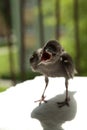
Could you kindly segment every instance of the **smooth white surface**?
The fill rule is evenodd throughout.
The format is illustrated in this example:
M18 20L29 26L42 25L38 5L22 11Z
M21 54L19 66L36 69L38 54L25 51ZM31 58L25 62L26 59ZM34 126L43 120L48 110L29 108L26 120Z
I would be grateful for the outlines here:
M39 121L35 119L34 118L38 118L35 112L37 111L42 113L47 109L42 109L47 107L47 104L43 104L39 107L38 108L38 103L34 103L34 101L40 99L42 93L45 86L44 77L42 76L38 77L37 77L33 80L26 81L22 83L18 84L14 87L9 88L9 89L4 92L0 93L0 130L20 130L18 129L25 130L43 130L43 129ZM72 109L74 104L74 116L70 115L68 119L63 119L67 121L65 122L62 127L65 130L72 130L77 129L81 130L84 129L86 130L87 128L87 85L87 78L85 77L75 77L74 79L69 81L69 91L73 92L77 92L73 95L74 94L69 94L72 96L70 96L72 100L70 101L71 103L71 107ZM52 108L52 102L54 107L55 105L58 97L58 102L60 99L61 101L64 96L61 95L65 92L64 78L50 78L49 83L47 90L45 94L46 95L46 99L49 100L48 105L49 107L51 104L51 108ZM65 110L63 107L63 111L67 110L68 108L67 106ZM43 120L42 118L44 116L41 116L41 117L39 120ZM43 125L45 129L45 121L42 125ZM50 98L51 100L52 101L50 105ZM62 98L59 97L63 96L62 97ZM53 110L51 109L49 109L49 110ZM69 110L72 111L72 110L73 109ZM59 113L59 108L58 111ZM68 110L67 113L68 115ZM31 116L33 117L32 119ZM75 119L74 117L75 115Z
M65 94L58 95L53 98L49 100L48 99L48 103L45 103L40 106L39 106L33 110L32 115L31 113L32 118L36 118L36 119L40 120L41 123L44 128L44 130L62 130L62 123L63 125L66 121L70 121L73 120L76 114L77 108L76 102L74 98L73 99L74 93L75 92L69 92L69 93L71 100L69 104L70 104L70 107L64 106L61 108L59 108L57 102L59 101L61 101L59 102L64 101L65 97Z

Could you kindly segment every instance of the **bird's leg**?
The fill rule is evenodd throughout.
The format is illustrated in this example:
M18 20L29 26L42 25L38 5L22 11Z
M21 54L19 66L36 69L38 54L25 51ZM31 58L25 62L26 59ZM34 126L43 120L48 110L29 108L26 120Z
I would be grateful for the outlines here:
M68 79L65 79L66 92L66 96L65 101L67 106L69 106L70 97L68 95Z
M48 85L49 80L47 76L45 76L45 81L46 85L42 95L40 100L35 101L35 102L39 102L39 104L40 106L42 102L48 103L47 102L45 99L45 96L44 96L46 89Z
M64 101L62 102L58 102L58 106L61 107L65 106L65 105L69 106L69 103L70 99L68 95L68 79L65 79L66 92L66 96Z

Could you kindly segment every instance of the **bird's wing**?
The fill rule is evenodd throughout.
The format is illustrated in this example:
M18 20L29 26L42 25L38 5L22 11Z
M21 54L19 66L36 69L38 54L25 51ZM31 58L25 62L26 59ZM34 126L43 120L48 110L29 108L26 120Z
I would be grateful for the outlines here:
M60 57L61 64L62 64L67 74L68 78L73 78L74 74L74 66L73 61L71 57L68 53L64 52L63 52Z

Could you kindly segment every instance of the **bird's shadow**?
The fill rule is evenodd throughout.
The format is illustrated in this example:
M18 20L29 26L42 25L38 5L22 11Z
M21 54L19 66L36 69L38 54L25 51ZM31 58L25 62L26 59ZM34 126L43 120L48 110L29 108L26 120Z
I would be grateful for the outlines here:
M47 103L44 103L34 109L31 114L31 117L39 120L41 123L44 129L45 130L63 130L61 126L63 126L61 125L67 121L69 121L73 120L76 114L77 109L77 105L76 101L74 97L75 92L70 92L69 90L70 99L70 103L69 101L70 106L64 106L60 108L58 106L57 102L60 102L64 100L65 96L65 91L64 94L58 95L50 99L49 99Z

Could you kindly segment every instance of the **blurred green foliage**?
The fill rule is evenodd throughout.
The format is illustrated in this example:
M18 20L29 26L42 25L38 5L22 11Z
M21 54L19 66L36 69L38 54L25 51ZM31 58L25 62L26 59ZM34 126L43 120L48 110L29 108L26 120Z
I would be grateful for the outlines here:
M62 44L66 51L68 51L72 56L74 60L75 63L76 52L77 50L76 51L75 33L74 16L74 0L61 0L60 3L60 20L61 22L60 27L62 31L60 39L61 44ZM78 12L79 24L78 22L79 26L79 31L80 47L80 57L79 55L80 59L80 63L77 64L80 64L80 73L77 75L86 76L87 76L87 1L85 0L78 0L78 10L79 14ZM50 2L46 0L43 0L43 9L44 21L44 25L46 26L50 26L51 29L53 27L55 31L55 1L57 0L50 0ZM54 36L53 36L54 39L56 37ZM51 31L50 33L52 33ZM55 33L53 34L55 35ZM78 66L77 67L78 69Z
M0 92L2 92L6 90L8 88L5 86L0 86Z
M60 0L60 22L61 20L60 28L61 32L60 39L60 43L62 44L66 51L68 51L72 56L75 62L76 53L75 36L74 18L74 0ZM78 0L79 4L79 29L80 47L80 74L78 75L83 76L87 76L87 56L87 1L85 0ZM44 25L45 41L48 41L50 39L55 39L55 26L56 22L55 15L55 1L57 0L52 0L48 1L46 0L42 0L42 6L44 21ZM0 54L0 78L1 76L6 77L10 77L10 73L9 56L9 52L8 52L4 54ZM19 52L15 51L14 53L13 51L14 57L14 62L15 66L14 71L17 78L18 79L20 79L20 74L18 58ZM29 70L26 75L27 79L29 78L33 78L34 76L38 75L37 73L33 73ZM34 8L35 15L38 16L38 9L37 4Z
M75 47L76 46L75 39L75 35L74 18L74 0L61 0L60 3L60 13L61 11L60 18L61 23L60 27L63 28L62 33L60 39L61 44L62 44L65 49L66 50L71 54L75 62L76 52L77 51ZM78 22L79 26L79 30L80 46L80 64L79 62L80 66L80 73L79 75L83 76L87 76L87 1L85 0L78 0L78 4L79 6L78 10L79 14L78 12L79 24ZM43 8L45 19L46 19L45 22L46 26L48 24L51 26L53 26L53 23L55 28L55 0L51 0L50 2L45 0L43 2ZM50 6L49 7L49 8L46 7ZM77 67L78 69L78 66Z
M2 76L7 74L10 75L10 69L9 56L9 52L8 47L3 47L1 48L0 49L0 77L2 77ZM18 54L16 48L15 49L13 52L14 64L15 64L14 67L15 65L14 72L16 73L19 71L19 67L17 61L18 63Z
M86 0L78 0L79 4L79 17L78 15L79 19L79 30L80 46L80 64L79 62L80 66L80 75L82 75L87 76L87 55L86 57L87 53L87 4ZM68 29L68 34L66 34L66 36L64 37L66 37L63 41L67 42L66 43L66 48L67 46L70 47L68 51L72 50L70 51L74 52L72 54L74 57L75 59L75 55L77 50L75 50L75 46L74 31L74 27L73 14L73 10L72 6L73 8L73 3L71 1L67 0L68 1L70 2L65 6L64 7L66 11L63 13L67 12L66 19L65 17L67 28L72 30L69 31ZM70 40L67 40L68 39Z
M1 49L0 47L1 52L0 50L0 78L9 79L11 79L10 67L9 58L9 52L8 47L2 47ZM19 65L18 62L19 64L18 60L19 56L19 51L18 53L17 48L14 47L13 50L13 54L14 68L14 72L16 80L19 81L21 80L21 77ZM32 71L27 71L26 75L26 79L31 79L35 77L37 75L41 75L37 73L33 73Z

